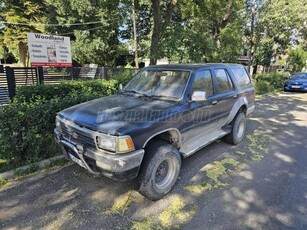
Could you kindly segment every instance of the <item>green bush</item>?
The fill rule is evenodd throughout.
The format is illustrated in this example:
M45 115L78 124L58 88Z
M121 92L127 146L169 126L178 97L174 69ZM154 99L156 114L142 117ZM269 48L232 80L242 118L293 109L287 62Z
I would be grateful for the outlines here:
M37 98L35 97L44 98L47 100L58 97L62 98L67 97L73 94L93 94L97 97L105 95L109 95L115 93L118 89L118 82L115 80L106 81L108 80L79 80L75 81L64 81L59 84L49 85L22 86L17 88L16 97L15 95L14 100L24 100L29 102L31 98Z
M274 89L272 85L270 85L270 83L266 81L262 80L258 81L256 81L254 85L255 85L255 88L256 94L263 94L274 91Z
M19 95L8 105L0 108L0 115L1 119L0 128L0 159L4 160L0 165L0 172L16 167L56 155L60 152L53 138L53 130L55 127L55 117L57 112L74 105L106 95L109 95L117 91L117 81L112 81L108 82L104 81L100 82L81 82L66 82L57 86L59 87L44 85L36 86L24 87L20 88ZM21 92L24 92L25 96L21 95ZM63 96L64 91L68 93ZM54 93L50 89L55 89Z
M274 90L280 90L283 88L284 84L284 83L289 76L288 74L276 73L268 73L266 74L260 74L256 75L255 79L256 81L255 85L259 84L260 88L271 88ZM263 82L267 82L268 83L263 83ZM269 85L269 87L267 86L264 85Z
M111 78L117 81L123 85L124 87L135 75L135 73L133 72L127 71L120 74L116 75L115 75Z

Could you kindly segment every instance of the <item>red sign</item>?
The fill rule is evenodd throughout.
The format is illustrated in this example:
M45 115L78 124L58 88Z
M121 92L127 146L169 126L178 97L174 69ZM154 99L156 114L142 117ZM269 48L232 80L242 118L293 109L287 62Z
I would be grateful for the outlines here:
M72 63L56 63L40 62L34 62L36 63L31 63L31 66L35 67L46 66L62 67L72 67Z

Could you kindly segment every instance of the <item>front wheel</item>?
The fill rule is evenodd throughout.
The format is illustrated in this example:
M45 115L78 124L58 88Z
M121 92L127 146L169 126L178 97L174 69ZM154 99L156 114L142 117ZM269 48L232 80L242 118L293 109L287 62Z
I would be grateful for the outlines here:
M231 132L227 135L224 138L226 142L232 144L236 145L240 143L243 139L245 135L246 127L246 117L244 113L239 113L236 117L233 123Z
M179 151L172 145L162 141L157 141L152 144L146 148L145 156L144 160L140 174L140 180L141 184L139 190L141 194L149 199L154 201L160 199L170 192L176 181L178 177L181 166L181 157Z

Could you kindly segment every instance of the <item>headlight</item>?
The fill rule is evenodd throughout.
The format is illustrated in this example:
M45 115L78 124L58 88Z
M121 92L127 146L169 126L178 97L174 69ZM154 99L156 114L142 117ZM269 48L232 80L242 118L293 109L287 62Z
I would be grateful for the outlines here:
M106 136L98 136L97 139L97 144L99 148L112 151L115 152L116 150L116 137Z
M117 143L117 150L119 153L131 151L135 149L134 146L133 142L131 138L132 137L126 136L124 137L119 137Z
M127 152L132 151L135 149L134 146L132 139L128 136L118 137L103 135L99 136L97 136L97 143L98 147L105 150L109 150L113 152L119 153L123 153Z
M307 86L307 83L303 83L304 86Z
M61 130L61 126L59 117L57 115L56 118L56 128L59 130Z

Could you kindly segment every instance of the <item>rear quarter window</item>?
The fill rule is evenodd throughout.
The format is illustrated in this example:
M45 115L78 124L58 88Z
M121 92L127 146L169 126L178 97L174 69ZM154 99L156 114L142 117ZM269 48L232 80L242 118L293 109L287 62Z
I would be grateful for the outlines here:
M233 72L235 78L239 85L242 86L251 84L251 80L246 71L244 67L242 66L232 66L230 67L232 72Z

